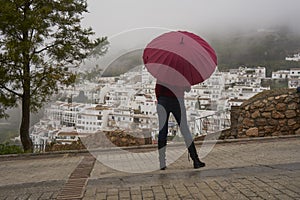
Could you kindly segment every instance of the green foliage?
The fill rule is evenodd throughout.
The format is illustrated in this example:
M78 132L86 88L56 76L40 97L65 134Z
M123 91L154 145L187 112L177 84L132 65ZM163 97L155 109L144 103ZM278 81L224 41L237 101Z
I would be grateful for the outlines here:
M0 155L11 154L18 154L23 153L23 151L21 147L16 145L11 145L8 143L4 143L6 144L0 144Z
M1 47L0 60L0 74L1 78L0 83L0 117L4 116L4 109L16 106L18 99L22 98L23 92L27 83L30 88L31 106L31 111L37 111L48 98L52 94L57 91L57 83L69 85L75 81L75 75L67 69L70 67L77 67L88 55L101 55L106 52L106 48L107 42L106 38L98 38L92 41L88 38L94 34L91 28L82 28L80 23L82 19L81 15L87 11L87 1L69 0L50 1L30 0L1 0L0 17L0 43Z

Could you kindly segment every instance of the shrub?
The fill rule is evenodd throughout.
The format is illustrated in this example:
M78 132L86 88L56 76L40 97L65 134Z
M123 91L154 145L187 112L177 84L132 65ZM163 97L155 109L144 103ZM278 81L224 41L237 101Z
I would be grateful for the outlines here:
M4 144L0 144L0 155L11 154L18 154L23 153L23 149L19 146L15 145L10 145L8 142Z

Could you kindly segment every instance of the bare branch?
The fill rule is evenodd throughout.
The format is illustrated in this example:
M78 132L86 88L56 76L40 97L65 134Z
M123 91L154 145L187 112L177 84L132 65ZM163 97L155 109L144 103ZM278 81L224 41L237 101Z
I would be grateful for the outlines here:
M49 49L50 48L54 47L56 45L54 44L50 45L49 45L41 49L36 51L36 50L32 53L34 54L38 54L44 51Z
M6 90L11 93L21 98L22 96L22 94L18 93L17 92L12 90L8 88L4 85L0 85L0 88Z

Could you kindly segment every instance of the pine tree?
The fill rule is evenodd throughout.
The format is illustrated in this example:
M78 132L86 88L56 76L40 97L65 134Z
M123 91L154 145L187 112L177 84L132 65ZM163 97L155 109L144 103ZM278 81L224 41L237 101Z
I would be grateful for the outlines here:
M87 12L87 0L0 0L0 108L0 117L8 117L5 111L10 108L20 105L22 108L22 119L20 127L20 136L24 151L30 152L34 149L29 134L31 112L36 112L49 98L53 94L58 91L58 84L70 85L75 82L76 75L69 69L72 67L78 67L84 59L91 55L98 56L104 54L107 50L107 46L108 42L106 37L90 39L95 34L91 28L83 28L81 22L83 18L83 14Z

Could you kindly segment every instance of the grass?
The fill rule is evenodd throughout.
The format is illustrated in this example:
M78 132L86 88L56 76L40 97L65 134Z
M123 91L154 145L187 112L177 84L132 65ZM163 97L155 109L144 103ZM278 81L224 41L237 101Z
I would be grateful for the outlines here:
M0 155L13 154L18 154L23 153L23 149L19 146L15 145L11 145L7 142L8 143L0 144Z

